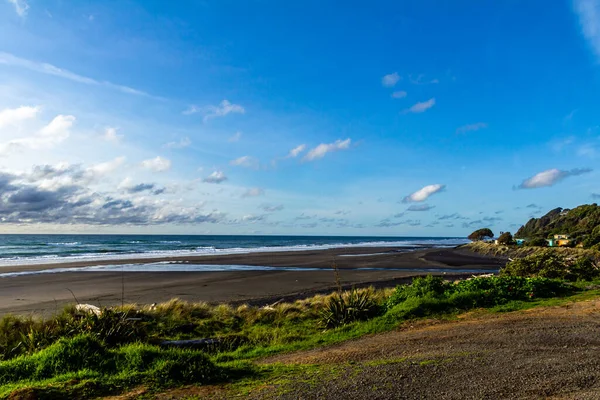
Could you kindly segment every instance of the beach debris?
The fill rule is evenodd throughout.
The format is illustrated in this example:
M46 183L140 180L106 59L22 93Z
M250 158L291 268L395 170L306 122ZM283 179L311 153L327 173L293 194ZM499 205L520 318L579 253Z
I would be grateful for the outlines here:
M98 307L94 305L88 304L78 304L75 306L75 310L81 313L89 314L93 314L97 316L99 316L102 314L102 310Z
M489 274L472 275L472 277L466 279L466 280L470 280L480 278L489 278L495 276L495 274L493 273L487 273Z
M261 309L266 310L274 310L274 306L282 302L285 299L281 299L271 304L261 307Z

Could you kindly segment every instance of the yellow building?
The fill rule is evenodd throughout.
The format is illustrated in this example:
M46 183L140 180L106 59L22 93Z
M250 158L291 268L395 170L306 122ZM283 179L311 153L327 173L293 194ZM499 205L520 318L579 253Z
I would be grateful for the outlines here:
M558 234L554 235L554 245L560 247L569 245L571 241L569 235L563 234Z

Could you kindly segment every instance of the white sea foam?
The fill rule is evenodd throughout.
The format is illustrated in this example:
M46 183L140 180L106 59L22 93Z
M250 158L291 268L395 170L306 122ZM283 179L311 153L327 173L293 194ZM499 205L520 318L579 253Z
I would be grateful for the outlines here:
M167 259L179 257L241 254L275 252L322 250L337 248L376 247L397 247L401 248L414 247L451 247L469 242L464 239L421 239L423 240L399 241L374 241L355 243L344 243L309 245L277 246L264 246L249 248L238 247L234 248L216 248L211 246L197 247L192 250L162 250L126 253L109 252L103 253L86 253L75 255L63 256L56 254L52 254L40 256L16 257L11 257L0 259L0 267L66 263L144 259L163 258Z
M98 272L123 272L127 273L152 272L224 272L247 271L296 271L309 272L320 271L331 272L330 268L294 267L278 267L243 265L222 265L200 264L174 263L168 262L162 262L138 264L106 265L84 267L68 268L59 268L31 271L4 273L0 273L0 278L8 278L33 275L81 272L91 273ZM494 272L494 270L484 269L429 268L420 268L416 269L406 268L368 268L349 268L353 270L378 270L411 272L428 273L485 273Z

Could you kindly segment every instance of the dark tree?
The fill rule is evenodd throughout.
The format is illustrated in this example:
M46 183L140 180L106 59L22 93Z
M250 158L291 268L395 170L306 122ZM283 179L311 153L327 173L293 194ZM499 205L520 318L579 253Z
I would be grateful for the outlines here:
M468 236L468 239L474 241L479 241L484 240L487 238L493 238L494 235L492 231L488 228L482 228L484 229L479 229L475 231Z
M509 232L503 232L498 238L498 243L504 245L510 245L514 243L513 237L511 233Z

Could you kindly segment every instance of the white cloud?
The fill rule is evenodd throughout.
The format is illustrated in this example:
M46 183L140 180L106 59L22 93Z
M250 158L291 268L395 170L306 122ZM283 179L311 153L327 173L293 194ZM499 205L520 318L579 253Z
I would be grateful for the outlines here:
M404 113L420 113L424 112L429 109L435 105L435 98L432 98L428 100L423 102L419 102L413 105L413 106L406 110L404 110Z
M75 121L76 117L69 115L58 115L47 125L41 129L33 136L12 140L8 142L0 144L0 154L24 148L35 149L40 149L51 148L69 137L70 133L70 129Z
M296 157L306 149L306 145L305 144L301 144L292 149L291 149L286 158L294 158Z
M264 195L265 192L264 189L260 188L251 188L247 190L242 194L242 196L243 198L248 197L255 197Z
M468 124L460 127L456 129L456 134L461 134L466 133L472 131L476 131L482 129L487 128L487 123L479 122L478 123Z
M27 14L28 10L30 7L28 3L24 0L8 0L8 2L12 4L15 8L15 11L19 17L25 17Z
M432 195L440 192L444 190L446 186L442 184L431 184L433 185L428 185L409 195L404 198L403 201L404 203L413 202L422 202L428 199Z
M142 161L141 165L145 168L149 169L155 172L163 172L169 170L171 167L171 161L167 159L158 156L154 158Z
M520 189L528 189L546 187L551 186L571 176L576 176L591 172L592 170L588 168L579 168L568 171L556 169L550 169L539 173L523 181L517 188Z
M115 144L120 143L124 136L117 133L117 129L113 127L107 127L105 130L103 136L102 134L102 139L108 142L114 143Z
M0 64L16 67L24 68L33 71L66 79L83 84L103 86L125 93L161 99L147 93L127 86L119 85L106 81L99 81L88 77L82 76L47 63L42 63L21 58L5 52L0 52Z
M393 72L393 73L385 75L382 79L381 81L383 86L388 87L392 87L396 85L397 83L401 78L397 72Z
M309 151L303 159L303 161L311 161L322 158L329 152L348 149L351 143L351 139L349 138L345 140L338 139L333 143L327 144L323 143L314 148Z
M405 91L396 91L391 94L392 99L393 98L394 98L398 99L403 98L407 96L407 92Z
M584 36L598 59L600 59L600 0L574 0L573 4L575 11L578 16L583 36Z
M28 119L32 119L36 117L40 110L40 107L21 106L14 109L5 109L0 112L0 129L6 127L13 127L17 126L21 122Z
M228 179L224 173L225 172L219 171L215 171L212 173L207 177L202 180L204 181L202 182L219 184Z
M114 159L110 161L105 162L94 165L87 170L93 174L93 175L97 175L102 176L110 173L115 171L122 165L123 165L126 159L123 155Z
M231 161L230 160L230 165L235 166L239 166L249 168L258 168L259 164L258 160L250 156L243 156Z
M184 148L190 146L192 142L190 141L189 137L185 137L175 142L169 142L164 145L165 148L175 149L179 149Z
M234 113L245 114L245 109L242 105L234 104L225 99L220 104L216 106L211 105L204 107L199 107L195 105L191 105L185 110L183 112L184 115L189 115L197 113L204 113L204 123L210 119L218 117L223 117L229 114Z
M266 220L267 216L265 215L256 215L250 214L242 217L242 221L245 222L252 222L250 223L258 222Z
M228 142L233 143L233 142L237 142L241 139L242 135L242 132L238 131L236 133L228 139Z

